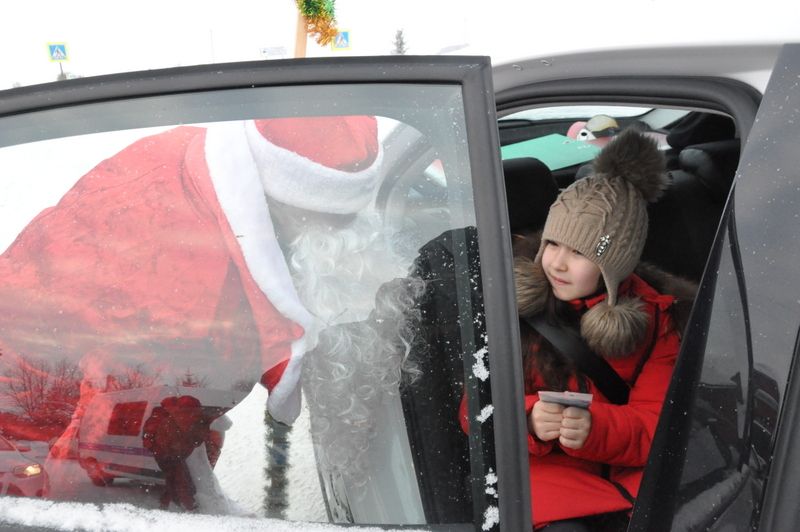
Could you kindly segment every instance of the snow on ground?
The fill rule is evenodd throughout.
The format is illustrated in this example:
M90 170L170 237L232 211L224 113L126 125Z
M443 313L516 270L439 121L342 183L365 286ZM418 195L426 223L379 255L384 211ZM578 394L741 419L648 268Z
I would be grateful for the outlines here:
M265 444L266 430L264 423L264 411L267 398L267 390L258 384L243 401L227 414L234 424L227 432L222 453L214 470L224 494L245 510L257 516L265 516L264 507L267 482L265 472L267 461ZM288 506L285 518L290 520L313 521L328 521L319 480L313 448L309 432L309 418L307 409L303 408L300 416L293 425L290 438Z
M126 503L85 504L9 497L1 497L0 502L0 522L28 526L47 527L56 530L103 532L135 532L152 529L174 532L218 532L222 530L233 532L257 531L286 532L306 531L311 532L342 531L343 527L329 524L285 521L226 516L212 516L145 509ZM385 531L385 528L364 527L358 529L367 532ZM402 529L406 532L414 532L407 529Z
M289 522L265 518L265 495L268 483L265 473L267 464L266 431L263 419L267 393L261 385L256 387L236 408L227 413L233 424L226 434L224 446L214 472L219 487L198 483L198 498L202 513L204 491L221 491L228 500L229 512L239 515L202 515L185 513L172 506L169 511L159 511L159 498L165 488L118 477L110 486L96 487L76 460L52 458L43 461L50 478L50 500L0 498L0 521L27 525L53 527L60 530L141 530L151 526L173 530L191 530L197 532L208 530L321 530L337 529L334 525L310 525L313 521L324 522L328 520L319 482L313 448L310 437L308 412L305 408L291 431L288 478L288 507L284 516ZM221 506L205 505L206 513Z
M264 407L267 395L266 389L261 386L255 386L253 391L238 405L226 415L232 420L232 426L226 431L224 444L215 469L216 474L223 492L227 497L238 503L241 508L258 516L263 516L266 455L265 444Z
M95 486L76 460L68 459L50 458L45 461L45 471L49 473L50 483L50 493L48 498L57 501L82 501L102 504L111 503L124 503L144 509L158 509L160 496L164 487L152 486L125 479L116 479L112 485L103 487Z

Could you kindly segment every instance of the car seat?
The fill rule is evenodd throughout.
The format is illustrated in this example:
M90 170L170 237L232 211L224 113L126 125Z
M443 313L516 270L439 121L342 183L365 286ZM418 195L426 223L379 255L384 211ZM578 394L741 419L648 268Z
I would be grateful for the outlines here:
M509 219L509 228L512 233L518 233L543 228L550 206L555 200L558 194L558 187L548 167L538 159L532 158L520 158L503 161L503 169Z
M670 133L667 138L672 146L681 146L680 150L672 149L673 154L665 153L670 185L660 200L648 206L649 228L642 259L670 272L696 282L700 280L738 164L741 140L732 138L683 146L684 141L704 137L723 137L733 133L732 121L728 117L704 114L692 118L686 128ZM591 174L593 170L591 163L578 168L575 179L581 179Z
M649 205L649 230L642 258L670 272L695 281L699 281L716 234L725 203L732 184L739 158L740 144L738 138L693 145L682 149L678 157L678 167L668 173L671 183L664 195L658 202Z

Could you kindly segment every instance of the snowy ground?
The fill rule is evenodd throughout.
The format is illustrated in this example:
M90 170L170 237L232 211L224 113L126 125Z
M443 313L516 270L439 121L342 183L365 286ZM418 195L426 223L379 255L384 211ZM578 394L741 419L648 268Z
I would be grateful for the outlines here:
M330 524L282 521L271 519L257 519L228 516L212 516L178 513L145 509L126 503L83 504L3 497L0 501L0 523L51 528L55 530L82 530L94 532L138 532L144 530L168 530L172 532L218 532L222 530L233 532L267 531L274 532L292 532L305 531L312 532L343 531L342 527ZM386 531L387 528L360 527L359 531L372 532ZM415 532L409 529L402 529L406 532Z
M267 479L265 473L266 462L264 412L267 396L265 388L257 385L244 401L228 414L234 425L228 430L222 454L214 470L225 495L253 514L262 516ZM294 424L291 434L288 477L289 481L287 519L324 522L328 520L319 481L313 447L309 433L309 413L304 409Z
M231 515L207 515L187 514L171 505L169 512L159 510L159 498L164 488L118 477L110 486L100 487L93 485L76 460L50 458L28 455L43 461L50 476L51 491L48 500L0 498L0 520L9 523L52 527L62 530L84 529L89 530L141 530L151 526L172 530L189 530L193 532L227 530L325 530L338 528L332 525L312 525L313 520L323 523L328 520L320 486L313 449L308 431L308 413L304 411L293 427L290 446L288 478L288 505L284 518L290 521L301 521L295 524L266 518L265 506L267 453L265 448L266 430L263 421L267 392L263 387L258 386L228 415L234 423L226 434L225 445L214 472L222 492L229 503Z

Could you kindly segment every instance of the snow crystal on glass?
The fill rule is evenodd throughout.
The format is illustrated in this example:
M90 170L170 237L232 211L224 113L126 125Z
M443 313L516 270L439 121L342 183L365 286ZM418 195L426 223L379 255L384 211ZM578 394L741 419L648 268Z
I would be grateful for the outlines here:
M496 489L494 486L497 484L498 480L497 476L494 471L490 468L485 478L486 486L485 493L490 495L494 497L494 498L498 498L498 494Z
M484 423L493 413L493 405L488 405L483 407L480 413L476 418L480 423Z
M498 507L494 506L488 506L484 513L484 521L482 525L482 530L487 531L499 524L499 511Z
M485 364L485 356L487 352L487 348L484 347L478 351L473 355L476 360L472 367L473 373L476 377L482 381L485 381L489 376L489 371Z

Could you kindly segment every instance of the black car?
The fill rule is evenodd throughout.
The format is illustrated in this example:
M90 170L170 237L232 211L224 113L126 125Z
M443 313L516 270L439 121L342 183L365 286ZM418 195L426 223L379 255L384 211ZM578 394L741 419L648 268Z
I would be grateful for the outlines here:
M0 383L2 432L78 451L52 453L47 463L51 501L0 497L0 518L9 528L56 525L53 515L66 512L116 530L119 514L144 527L175 516L162 510L205 513L196 526L269 527L265 518L435 530L531 530L531 520L520 341L512 271L511 233L540 226L557 191L585 175L594 154L619 131L632 126L655 138L667 159L671 185L662 201L652 206L644 259L699 285L629 530L795 530L800 455L793 444L800 384L793 371L800 329L799 231L800 44L636 49L545 57L492 66L486 57L389 57L290 60L210 65L68 80L0 92L0 228ZM172 385L176 395L158 407L176 420L158 447L160 472L143 468L114 475L108 464L95 465L115 482L92 483L75 459L82 453L152 457L153 442L129 438L160 420L108 413L109 426L81 424L95 396L133 389L162 389ZM229 405L206 417L180 407L182 397L199 413L207 394L223 394ZM470 427L468 437L457 423L461 397L466 397ZM146 411L147 397L125 407ZM211 430L225 435L211 443Z

